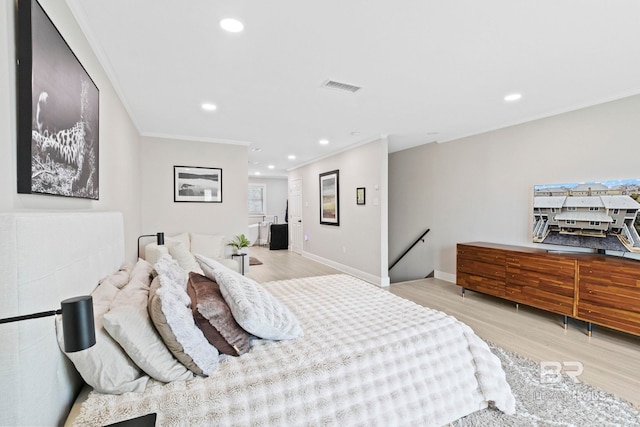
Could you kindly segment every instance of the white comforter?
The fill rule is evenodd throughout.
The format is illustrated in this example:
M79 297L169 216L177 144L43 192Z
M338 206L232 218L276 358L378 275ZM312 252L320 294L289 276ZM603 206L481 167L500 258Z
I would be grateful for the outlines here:
M250 352L240 357L227 359L213 376L166 384L151 381L143 394L129 393L119 396L91 393L82 406L76 425L102 425L153 412L158 412L158 425L235 425L239 426L258 425L308 426L319 425L441 426L490 404L507 413L514 412L515 402L498 359L468 326L441 312L427 309L345 274L267 283L263 285L297 315L304 329L304 338L291 341L255 341Z

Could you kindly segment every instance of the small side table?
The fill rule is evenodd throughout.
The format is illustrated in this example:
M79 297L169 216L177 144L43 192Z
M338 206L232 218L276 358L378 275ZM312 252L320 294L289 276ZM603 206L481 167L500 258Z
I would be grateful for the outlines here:
M237 253L231 255L232 259L236 257L240 257L240 272L243 276L245 273L245 257L248 255L245 253L237 254Z

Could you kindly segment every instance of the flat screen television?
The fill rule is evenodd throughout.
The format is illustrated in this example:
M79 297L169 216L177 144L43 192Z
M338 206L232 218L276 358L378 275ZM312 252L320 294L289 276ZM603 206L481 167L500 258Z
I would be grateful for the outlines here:
M606 181L538 185L534 186L532 237L533 243L539 243L591 249L602 253L615 252L629 253L640 254L640 179L627 179Z

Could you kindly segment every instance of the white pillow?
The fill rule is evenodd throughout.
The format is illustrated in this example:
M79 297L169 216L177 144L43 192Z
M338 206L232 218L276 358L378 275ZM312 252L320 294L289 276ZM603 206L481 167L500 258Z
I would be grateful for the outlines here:
M160 258L154 267L158 274L159 286L150 302L149 310L153 320L165 343L174 356L190 369L198 374L210 375L217 369L219 360L218 350L207 341L204 335L195 323L190 305L191 301L186 291L186 282L185 273L175 261L166 255ZM154 309L156 298L160 303L160 311Z
M190 240L189 233L185 232L180 234L168 237L165 239L166 243L183 243L187 249L190 249L190 244L191 246Z
M203 275L203 272L195 258L193 254L189 250L183 243L179 243L171 242L168 247L170 255L175 259L180 267L184 270L186 275L188 276L188 272L192 271Z
M144 249L144 259L152 265L154 265L161 256L169 253L167 245L158 245L154 242L146 245Z
M103 328L103 317L111 302L120 290L108 281L103 281L92 293L94 308L94 318L96 338L96 344L88 349L75 352L65 353L72 362L86 383L99 392L110 394L121 394L127 392L143 392L149 379L129 358L120 346ZM64 352L64 338L62 324L62 316L57 316L56 321L57 339L60 347Z
M196 255L204 270L207 277L216 281L220 287L221 292L238 324L249 333L264 339L278 340L293 339L303 335L302 329L295 315L283 304L256 282L240 274L233 271L216 261L200 255ZM214 278L208 275L213 274Z
M191 245L190 249L193 254L200 254L210 258L224 258L225 252L226 237L223 235L209 235L192 233L190 234L191 240Z
M147 308L148 303L150 279L149 274L153 267L145 260L139 260L131 275L131 280L116 296L112 302L109 311L104 316L103 321L105 329L122 347L131 359L145 372L151 377L163 382L167 382L193 379L193 374L176 359L165 345L152 322Z
M130 263L123 263L118 271L105 277L99 281L99 284L105 283L109 283L113 285L119 289L121 289L128 283L130 275L132 271L133 267Z

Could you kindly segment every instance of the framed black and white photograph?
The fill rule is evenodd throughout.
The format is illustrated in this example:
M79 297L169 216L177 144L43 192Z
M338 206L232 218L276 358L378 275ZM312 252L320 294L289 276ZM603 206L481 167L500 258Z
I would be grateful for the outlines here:
M358 187L356 190L356 201L357 205L365 205L366 201L365 197L366 195L366 191L364 187Z
M178 166L174 166L174 202L199 202L222 203L222 169L217 168Z
M35 193L92 199L99 200L99 90L45 12L36 0L18 0L17 40L17 171L18 193L30 194Z
M320 187L320 224L339 226L339 170L335 170L329 172L323 173L319 175Z

